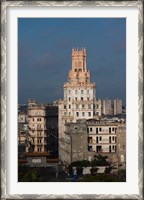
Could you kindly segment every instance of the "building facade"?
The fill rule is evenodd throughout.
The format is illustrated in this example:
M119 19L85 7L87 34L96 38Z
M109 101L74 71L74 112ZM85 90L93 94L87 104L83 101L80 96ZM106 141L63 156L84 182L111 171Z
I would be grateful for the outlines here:
M28 133L29 133L28 137L28 141L27 152L30 151L35 153L36 152L42 153L47 151L47 142L46 125L46 111L44 106L40 104L36 104L35 100L29 100L28 103Z
M106 121L102 121L91 119L93 120L87 120L87 124L88 140L88 149L89 151L93 151L97 153L116 153L117 149L117 124L112 122Z
M64 84L64 99L60 101L59 102L59 157L62 161L65 160L65 124L69 122L76 122L77 119L86 119L91 118L95 115L96 89L96 85L90 81L90 73L87 69L86 62L86 49L72 49L72 68L69 73L68 78L68 82Z
M118 125L117 139L118 147L118 162L124 166L125 168L126 162L126 127L125 123L122 123Z
M96 115L101 116L102 114L102 100L101 99L97 99L96 102L96 111L95 109Z
M126 161L125 153L126 153L125 145L126 139L125 137L126 133L125 127L125 123L120 123L103 120L87 119L89 120L77 120L77 122L73 123L68 123L64 126L66 126L65 133L65 144L66 142L65 149L66 153L65 154L65 163L69 164L76 161L81 160L89 160L89 161L93 160L93 159L95 155L102 155L107 156L109 161L113 163L125 163Z
M122 114L122 100L120 99L115 99L114 102L114 115L121 114Z
M58 157L58 106L54 104L47 104L46 106L45 104L46 110L46 120L47 136L47 151L50 153L51 157Z
M69 123L65 124L65 163L69 164L72 162L83 160L87 160L88 158L88 143L87 134L87 130L85 122L85 120L77 120L77 122L75 123Z
M102 101L102 114L105 115L112 115L113 113L112 108L112 104L110 99L106 99Z

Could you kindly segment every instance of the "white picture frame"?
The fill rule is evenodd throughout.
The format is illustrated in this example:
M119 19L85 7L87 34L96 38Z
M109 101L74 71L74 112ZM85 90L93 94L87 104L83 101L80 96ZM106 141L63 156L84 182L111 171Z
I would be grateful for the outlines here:
M142 59L143 57L143 5L142 1L104 1L43 1L2 1L1 4L2 11L1 18L1 55L2 59L1 70L1 111L2 115L1 126L1 199L62 199L136 199L143 200L143 162L142 164L143 156L143 123L142 119L143 115L143 63ZM10 155L8 147L11 141L16 145L17 141L11 140L10 133L10 125L12 117L12 114L17 116L17 110L15 110L13 114L11 108L12 103L8 103L12 100L10 98L11 88L9 80L11 76L10 73L16 73L13 77L17 77L17 72L10 70L9 64L10 64L9 59L12 59L13 65L17 65L17 61L11 58L11 47L17 40L17 36L16 34L13 43L10 44L10 39L8 31L7 33L8 25L17 26L17 22L16 20L11 23L8 15L12 8L17 10L24 7L29 10L33 8L56 8L58 9L62 7L69 8L80 7L86 8L111 7L114 9L119 7L132 9L133 8L137 9L138 14L138 38L137 37L138 45L138 57L137 61L138 71L138 88L138 97L137 95L138 103L138 128L137 126L138 150L137 155L138 159L137 168L138 174L138 178L137 182L138 192L133 194L128 192L123 194L115 193L116 194L102 192L104 193L97 194L88 189L88 194L86 191L83 193L67 192L63 193L53 192L57 188L63 183L57 183L54 187L52 182L50 183L53 189L49 194L33 193L34 194L28 193L23 194L22 192L15 193L9 192L9 188L14 183L9 181L9 176L11 176L13 171L13 167L11 170L7 163L11 164L13 159ZM87 183L84 187L92 187L95 185L87 185ZM15 17L20 17L18 13L14 13ZM15 82L13 87L17 88L17 82ZM72 184L69 188L73 190L74 186ZM28 186L28 187L32 186L28 183L24 183ZM16 97L14 104L16 106L15 102L17 102ZM14 123L18 122L17 121L16 117ZM137 26L134 26L136 30Z

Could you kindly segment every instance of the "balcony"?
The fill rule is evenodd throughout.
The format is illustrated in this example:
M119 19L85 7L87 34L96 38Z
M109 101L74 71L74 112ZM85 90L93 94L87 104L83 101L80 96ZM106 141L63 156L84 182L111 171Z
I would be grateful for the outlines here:
M29 127L28 125L28 129L32 131L33 131L37 130L33 127Z
M43 131L43 128L39 127L36 129L39 131Z

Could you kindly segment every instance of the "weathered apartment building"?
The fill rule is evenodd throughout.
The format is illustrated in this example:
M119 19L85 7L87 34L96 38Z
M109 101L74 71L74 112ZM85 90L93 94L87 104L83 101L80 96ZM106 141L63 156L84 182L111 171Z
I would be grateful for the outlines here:
M47 150L47 144L46 123L46 111L45 106L44 106L40 104L36 104L35 100L29 100L28 103L28 136L28 140L27 153L28 151L33 152L46 152Z
M109 160L109 161L114 162L125 163L126 161L125 149L126 145L125 141L125 134L126 132L124 128L125 127L125 123L119 123L107 121L102 121L93 119L90 119L86 120L79 120L75 123L68 123L64 126L66 126L65 133L65 163L69 164L72 162L80 160L87 160L91 161L96 154L107 155Z
M26 147L26 152L39 153L48 153L49 155L57 157L58 155L58 108L59 107L48 104L37 104L35 100L30 100L29 98L28 105L27 113L28 119L28 125Z

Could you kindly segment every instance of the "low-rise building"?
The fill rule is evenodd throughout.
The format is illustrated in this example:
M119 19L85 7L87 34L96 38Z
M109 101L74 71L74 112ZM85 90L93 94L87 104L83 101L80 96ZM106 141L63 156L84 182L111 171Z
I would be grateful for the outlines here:
M125 127L125 123L122 124L118 122L108 121L104 120L100 120L90 119L86 120L82 119L84 120L79 120L78 119L76 123L68 123L66 124L65 135L65 144L64 155L63 155L65 163L69 164L72 162L80 160L87 160L91 161L94 157L96 155L102 155L107 156L109 161L113 163L124 162L125 162L125 151L124 146L125 142L125 138L124 138L126 133L124 127ZM124 154L124 160L122 159ZM121 149L123 146L123 150Z

